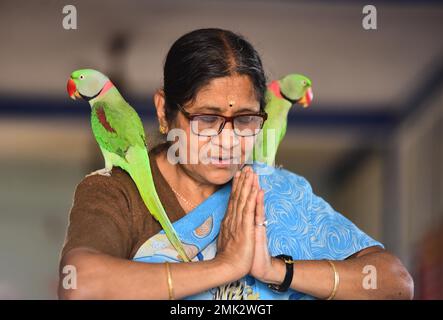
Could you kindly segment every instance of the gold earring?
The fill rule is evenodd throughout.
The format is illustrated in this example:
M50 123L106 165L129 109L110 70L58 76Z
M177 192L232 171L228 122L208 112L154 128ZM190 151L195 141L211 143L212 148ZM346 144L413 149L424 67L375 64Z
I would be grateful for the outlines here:
M161 134L166 134L167 132L167 131L166 127L160 125L159 130Z

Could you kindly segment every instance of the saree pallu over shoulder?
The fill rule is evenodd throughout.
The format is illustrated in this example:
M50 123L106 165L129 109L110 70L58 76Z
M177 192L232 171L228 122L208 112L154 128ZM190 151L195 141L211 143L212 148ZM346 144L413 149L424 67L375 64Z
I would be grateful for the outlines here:
M193 210L180 219L173 223L174 228L179 236L189 257L194 261L207 260L203 258L202 252L217 238L222 220L226 211L231 190L231 184L225 186L206 199L206 200ZM150 262L163 262L167 261L174 262L181 262L181 258L172 246L166 236L163 230L149 239L140 247L135 256L134 260Z
M342 260L367 247L374 246L383 246L356 227L352 222L336 211L325 201L314 194L308 181L302 177L286 170L272 167L259 163L253 163L253 170L259 174L259 183L265 194L265 215L268 222L267 226L268 248L271 255L286 254L292 256L294 260L318 260L323 259ZM228 205L231 188L230 182L213 194L191 212L173 224L184 245L185 249L192 261L210 260L216 256L216 242L220 227ZM259 281L248 275L238 281L191 296L186 299L313 299L311 297L291 289L284 293L275 292ZM166 237L165 232L161 231L146 241L139 249L134 257L135 261L154 263L168 262L181 262L179 256ZM296 263L294 267L296 272Z

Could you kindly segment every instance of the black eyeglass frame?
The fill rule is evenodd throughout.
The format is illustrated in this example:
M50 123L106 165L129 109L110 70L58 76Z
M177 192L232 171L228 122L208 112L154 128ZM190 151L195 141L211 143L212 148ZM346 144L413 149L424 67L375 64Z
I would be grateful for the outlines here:
M265 112L251 113L247 113L236 115L231 117L225 116L219 114L201 113L190 113L184 109L184 107L177 103L177 106L180 111L185 117L191 121L195 118L199 116L214 116L225 119L222 122L216 135L202 135L193 131L197 135L206 137L215 136L219 135L222 131L227 122L231 122L235 133L234 120L239 117L248 116L260 116L263 120L260 127L258 131L262 129L264 124L268 117L268 114ZM244 136L242 137L253 136L258 135L258 132L250 135Z

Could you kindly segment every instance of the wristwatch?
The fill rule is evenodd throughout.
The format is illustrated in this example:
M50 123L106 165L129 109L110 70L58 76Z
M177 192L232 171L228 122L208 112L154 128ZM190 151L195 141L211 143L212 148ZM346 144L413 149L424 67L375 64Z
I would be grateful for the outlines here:
M283 281L280 285L272 284L267 284L270 289L280 292L286 292L290 286L292 282L293 276L293 267L294 261L292 260L292 256L281 254L277 256L275 256L275 258L280 259L284 261L286 266L286 273L285 277Z

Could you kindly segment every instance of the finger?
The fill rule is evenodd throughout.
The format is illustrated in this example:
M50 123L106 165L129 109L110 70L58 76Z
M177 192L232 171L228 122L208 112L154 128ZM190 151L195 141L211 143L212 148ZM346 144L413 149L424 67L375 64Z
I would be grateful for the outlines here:
M232 198L230 198L226 212L222 222L223 225L228 225L228 221L231 219L233 208L233 202Z
M243 211L242 218L242 222L246 222L246 226L252 226L256 210L258 190L258 186L257 186L255 177L253 177L253 182L251 187L251 191L249 192L247 200Z
M246 176L247 168L246 166L245 168L243 168L238 178L238 180L236 183L235 191L233 193L233 207L236 212L238 203L239 195L241 191L243 186L243 182Z
M235 172L237 173L235 174L232 182L232 186L230 195L228 205L228 211L226 213L228 214L230 210L231 208L232 210L232 205L234 197L233 198L234 191L238 182L239 172Z
M262 226L256 226L255 230L256 234L257 243L262 249L265 256L269 256L269 253L267 243L267 228ZM261 188L258 192L257 199L257 203L255 213L256 211L256 223L263 223L264 220L265 222L264 200L264 192Z
M247 166L246 166L242 169L238 182L236 186L235 194L237 197L237 199L239 195L243 184L246 177L247 172L249 171L249 167Z
M246 175L245 179L243 183L242 189L239 196L237 207L237 213L241 215L242 214L247 201L248 197L251 192L253 179L255 174L251 170L246 173Z
M255 212L256 200L258 189L258 187L256 183L255 174L251 171L252 177L249 179L251 179L251 183L250 190L247 194L247 196L243 209L239 209L243 211L238 211L242 214L237 218L238 223L242 223L245 218L246 215L250 215L254 216Z
M256 211L255 220L256 224L261 223L263 223L265 220L264 205L264 191L261 189L260 189L256 200L257 202L256 207ZM261 227L261 228L263 227L259 226L257 227Z
M238 184L239 179L241 172L239 171L237 171L234 176L232 184L231 192L228 204L228 209L227 213L230 214L230 213L233 209L234 198L234 194Z
M245 199L245 195L251 190L246 190L246 189L250 184L250 178L252 175L251 169L249 167L245 167L242 177L242 178L239 182L239 183L236 194L236 199L239 204L240 204L240 198L243 202Z
M232 184L231 192L228 204L228 207L224 218L222 222L223 225L227 226L230 224L230 220L232 220L232 216L234 212L234 193L236 188L238 184L241 173L240 171L237 171L234 176Z
M253 203L248 203L247 207L245 207L245 215L243 220L246 225L250 226L254 225L254 222L256 214L257 198L259 194L260 190L258 183L258 179L257 175L254 175L253 191L251 193L251 198L247 200L253 201L251 202Z
M257 185L259 189L260 190L261 190L260 187L260 183L259 174L258 173L256 174L257 180L256 178Z
M254 173L254 179L253 183L255 184L252 184L258 188L259 188L259 181L258 174Z
M234 194L237 187L239 178L241 173L241 171L236 171L236 172L233 179L232 187L231 191L231 195Z
M239 194L242 188L244 179L245 179L246 175L246 171L244 168L241 173L239 175L236 182L235 191L234 190L233 194L231 190L232 200L232 209L230 213L229 225L231 230L235 231L235 230L237 226L238 203Z

